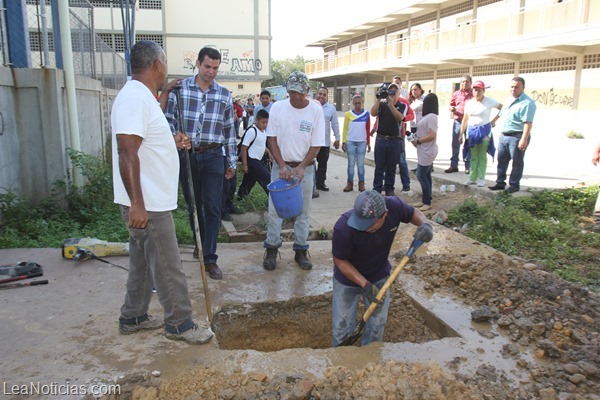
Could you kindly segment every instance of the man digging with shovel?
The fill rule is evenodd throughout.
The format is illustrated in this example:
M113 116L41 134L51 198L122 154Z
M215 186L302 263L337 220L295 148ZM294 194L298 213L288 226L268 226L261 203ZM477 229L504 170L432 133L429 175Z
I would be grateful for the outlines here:
M406 203L396 196L385 197L376 191L365 191L357 197L353 209L343 214L335 224L332 239L332 250L334 266L332 313L332 347L349 344L348 338L359 335L354 335L359 300L362 296L365 310L374 302L379 303L378 296L379 290L385 285L390 275L391 267L388 257L400 223L411 223L418 227L414 235L415 240L406 256L411 257L414 252L415 243L430 242L433 236L432 226L421 211ZM366 345L372 342L383 340L390 299L389 291L385 293L378 307L368 317L363 319L365 331L361 344ZM404 266L408 260L403 260L399 268Z

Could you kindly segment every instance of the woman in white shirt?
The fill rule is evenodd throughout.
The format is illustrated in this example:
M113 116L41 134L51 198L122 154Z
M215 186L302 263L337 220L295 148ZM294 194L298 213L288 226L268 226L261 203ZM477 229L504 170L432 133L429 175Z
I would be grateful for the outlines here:
M495 119L491 122L491 111L493 108L502 109L502 105L494 99L484 96L485 90L485 85L481 80L475 82L472 86L474 97L465 104L464 115L460 130L459 143L463 143L463 138L465 134L469 141L469 146L471 149L471 162L469 179L463 184L467 185L476 184L480 187L486 186L485 177L487 165L487 153L489 152L493 157L495 153L495 148L493 142L491 129L494 125Z

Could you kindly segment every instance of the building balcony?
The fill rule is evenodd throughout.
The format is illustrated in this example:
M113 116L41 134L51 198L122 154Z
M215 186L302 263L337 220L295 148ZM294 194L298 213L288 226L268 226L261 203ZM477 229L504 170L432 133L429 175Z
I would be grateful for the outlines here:
M412 33L400 40L388 41L381 45L368 45L361 49L346 51L341 54L326 54L322 60L307 63L305 69L312 79L316 79L340 75L396 69L411 68L411 72L435 69L441 64L456 64L456 60L473 60L491 58L519 59L520 55L548 51L556 51L582 55L586 47L600 45L600 1L588 0L569 0L561 2L546 3L540 6L523 8L513 13L498 3L498 12L495 17L465 21L451 29L439 29L434 26L440 26L439 20L426 25L431 29L412 29ZM381 42L386 36L369 40Z

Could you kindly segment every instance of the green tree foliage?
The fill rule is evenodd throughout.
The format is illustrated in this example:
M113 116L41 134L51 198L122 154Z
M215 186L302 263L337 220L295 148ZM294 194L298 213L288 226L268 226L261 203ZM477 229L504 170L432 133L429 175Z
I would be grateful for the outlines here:
M284 84L291 73L298 70L301 71L305 71L305 65L307 61L301 56L297 56L292 59L290 58L282 60L272 60L271 67L272 78L262 82L261 87L264 88L274 86L279 86ZM321 85L317 82L311 82L311 89L315 90Z

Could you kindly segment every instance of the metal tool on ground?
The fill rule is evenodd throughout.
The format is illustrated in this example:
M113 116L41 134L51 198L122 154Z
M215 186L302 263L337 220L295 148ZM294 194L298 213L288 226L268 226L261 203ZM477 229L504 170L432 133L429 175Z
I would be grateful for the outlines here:
M31 286L42 285L48 284L48 280L41 280L39 281L34 281L18 283L10 283L2 284L0 285L0 289L14 288L19 287Z
M31 261L21 261L17 263L10 265L0 265L0 276L5 276L13 278L18 277L27 276L28 278L32 278L38 276L42 276L43 272L41 265L35 262ZM0 283L2 282L0 279Z
M210 299L205 265L203 259L202 245L198 217L198 211L196 205L194 188L192 178L192 174L189 153L186 149L181 149L184 153L185 160L187 181L189 193L189 201L192 206L193 213L194 235L198 249L204 295L208 319L211 324L213 319ZM179 126L182 133L184 125L181 102L181 85L177 85L172 88L175 92L177 103L177 108L179 119Z
M62 248L62 257L68 259L72 259L77 257L77 250L83 248L91 251L95 255L99 257L114 256L125 256L129 255L129 243L110 242L94 238L87 237L85 238L71 238L64 240Z
M78 261L82 261L91 259L103 262L115 267L122 269L129 272L129 269L120 265L112 263L111 262L96 255L90 250L86 248L78 248L74 256L73 255L73 260Z
M399 264L390 275L376 296L377 302L372 302L364 314L360 322L356 327L353 333L340 342L339 346L353 346L360 338L367 322L384 297L389 288L397 278L410 259L413 258L415 253L423 243L421 240L414 239L405 255L403 257Z
M8 283L13 282L19 281L27 279L30 279L34 277L38 277L43 275L44 274L40 272L40 273L29 275L16 276L14 277L3 279L0 280L0 284Z

